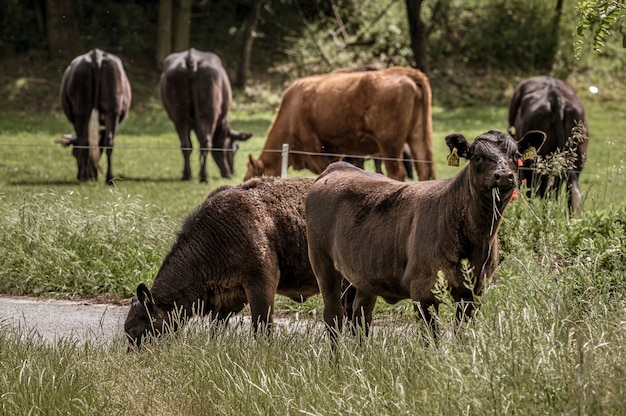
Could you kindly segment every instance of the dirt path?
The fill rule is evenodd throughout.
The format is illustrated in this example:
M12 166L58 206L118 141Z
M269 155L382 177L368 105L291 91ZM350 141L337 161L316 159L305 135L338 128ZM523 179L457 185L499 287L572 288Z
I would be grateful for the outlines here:
M37 298L0 296L0 326L9 325L19 329L26 337L32 334L35 338L40 337L43 341L52 342L62 338L73 340L81 343L87 340L98 340L109 341L118 336L122 336L124 321L129 307L116 305L62 300L45 300Z

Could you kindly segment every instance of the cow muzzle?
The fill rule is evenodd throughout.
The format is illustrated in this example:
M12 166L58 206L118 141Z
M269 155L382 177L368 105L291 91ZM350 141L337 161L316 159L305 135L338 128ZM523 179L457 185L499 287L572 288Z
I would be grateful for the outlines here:
M500 169L495 171L493 175L493 184L492 188L498 188L505 191L514 188L516 185L516 180L515 175L512 170L508 169Z

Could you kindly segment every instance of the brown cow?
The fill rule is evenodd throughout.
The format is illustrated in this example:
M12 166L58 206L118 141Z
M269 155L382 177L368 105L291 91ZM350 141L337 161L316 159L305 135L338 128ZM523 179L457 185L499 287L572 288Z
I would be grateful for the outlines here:
M585 112L583 104L576 95L573 87L564 81L546 76L536 76L523 81L516 87L509 109L509 130L516 139L521 138L527 132L531 130L540 130L546 133L547 137L546 142L540 152L540 156L544 157L565 151L569 151L571 160L567 173L567 187L569 195L569 205L571 212L579 209L582 197L579 185L579 176L585 162L588 143L588 131L586 125L582 126L582 138L572 138L572 129L581 122L585 124ZM558 193L562 179L559 173L553 175L534 172L532 161L528 161L525 165L520 174L521 179L526 181L531 191L536 189L539 196L544 197L551 189Z
M165 258L150 290L143 282L138 287L125 323L125 330L132 346L139 346L143 337L160 334L164 328L176 325L172 315L180 314L184 318L196 313L223 320L242 310L247 302L250 306L254 329L271 322L276 292L299 302L319 292L308 258L304 213L304 199L313 182L313 178L258 178L236 186L222 186L210 193L204 202L186 220L175 243Z
M303 78L295 81L284 93L276 116L268 131L268 135L263 151L257 160L251 154L245 179L261 175L280 176L281 160L280 150L284 142L290 145L289 165L297 169L308 169L319 175L330 163L339 159L338 154L364 155L379 155L383 157L388 176L395 179L404 180L405 170L402 165L402 151L405 143L409 144L419 180L435 179L432 146L431 91L428 79L422 72L411 68L394 67L379 71L335 72ZM296 152L325 153L330 155L309 155Z
M529 147L539 148L546 136L541 132L530 132L517 143L509 136L495 130L480 134L470 145L462 135L448 135L445 140L453 153L470 160L469 164L452 179L406 183L399 183L378 174L365 172L344 162L333 163L316 180L307 197L305 213L311 265L318 281L324 304L323 316L333 338L341 328L342 305L340 298L342 291L342 276L358 290L352 306L354 324L364 326L367 335L377 295L392 303L407 298L412 299L426 321L434 326L429 307L437 309L439 301L432 292L440 271L444 274L456 302L462 302L456 315L460 318L471 314L473 295L481 295L485 281L491 276L498 263L498 248L497 233L503 213L511 198L517 184L518 160ZM468 259L476 278L473 294L464 284L461 264L464 259Z
M78 181L97 180L98 170L100 170L99 161L103 148L107 151L107 165L106 184L113 184L112 155L115 134L118 126L124 119L130 107L132 96L130 84L121 61L117 56L98 49L94 49L89 52L74 58L64 73L60 89L61 101L65 114L74 127L76 136L65 136L64 140L57 141L65 146L73 145L73 153L78 165Z
M174 124L180 140L184 161L183 180L191 179L190 158L192 146L190 138L190 131L194 130L200 146L201 157L199 178L201 182L207 182L206 159L210 150L223 178L230 178L234 172L234 155L238 148L237 141L246 140L251 137L252 133L240 133L230 129L228 113L232 97L230 81L219 57L211 52L203 52L192 48L188 50L171 54L164 59L164 66L160 81L160 96L167 114Z

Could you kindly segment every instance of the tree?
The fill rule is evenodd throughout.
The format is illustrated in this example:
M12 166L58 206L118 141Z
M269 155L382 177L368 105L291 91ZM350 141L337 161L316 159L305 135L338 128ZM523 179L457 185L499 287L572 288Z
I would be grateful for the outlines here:
M250 59L254 38L254 34L260 15L263 0L252 0L252 8L245 25L243 36L243 41L240 59L234 83L234 86L238 88L244 88L247 80L250 63Z
M622 46L626 49L626 32L623 25L623 20L626 7L623 0L600 0L598 1L579 1L577 7L577 12L581 19L577 27L577 34L579 38L575 43L576 56L579 57L587 32L591 32L593 36L592 44L594 51L599 52L603 49L605 43L611 35L611 28L619 22L619 29L622 35Z
M407 15L409 24L411 49L413 50L416 67L426 74L429 74L430 70L428 63L426 47L426 32L424 24L421 18L421 9L423 1L421 0L406 0Z
M157 31L156 62L158 67L161 67L165 58L172 52L171 45L172 17L171 13L172 7L172 0L159 0Z
M157 42L155 59L158 66L161 67L165 58L171 53L184 50L190 48L191 4L192 0L159 0L158 24L157 35Z
M76 18L73 7L73 0L45 0L45 20L46 34L48 45L48 51L51 59L59 58L66 59L70 59L83 52L83 48L79 40Z

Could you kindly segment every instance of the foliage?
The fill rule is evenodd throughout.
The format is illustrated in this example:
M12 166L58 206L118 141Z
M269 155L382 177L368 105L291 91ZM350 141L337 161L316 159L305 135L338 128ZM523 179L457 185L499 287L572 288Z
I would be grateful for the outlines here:
M624 14L626 7L623 0L611 0L589 1L578 1L576 10L580 18L577 28L577 34L578 38L575 42L576 57L580 57L582 46L588 33L592 34L592 45L595 52L601 52L604 48L606 43L611 35L611 31L615 28L622 34L622 47L626 49L626 29L624 26Z
M487 67L512 69L516 68L526 71L539 71L549 69L554 59L558 32L555 26L555 15L550 2L535 0L531 1L517 0L511 1L497 0L495 1L477 1L471 2L455 1L441 7L439 1L435 4L440 7L431 11L434 21L430 29L428 44L432 61L437 62L447 59L454 59L464 63L483 68Z

